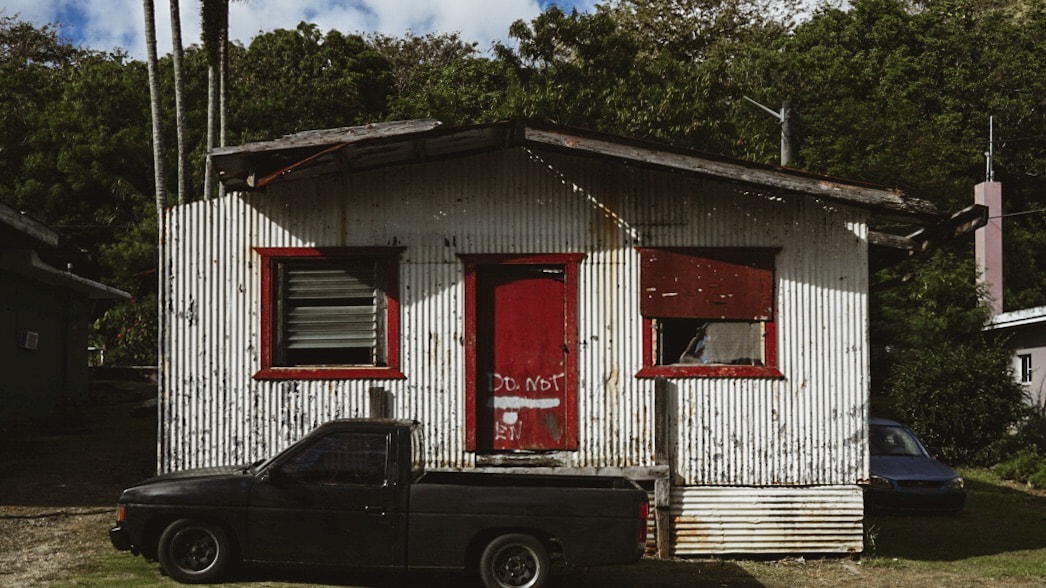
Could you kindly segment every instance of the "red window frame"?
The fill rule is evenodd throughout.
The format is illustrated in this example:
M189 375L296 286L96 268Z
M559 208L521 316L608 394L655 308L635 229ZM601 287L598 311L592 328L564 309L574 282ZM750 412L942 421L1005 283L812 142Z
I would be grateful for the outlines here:
M405 247L344 247L322 248L280 248L254 247L260 258L261 299L260 350L261 367L253 376L257 380L317 379L405 379L405 375L400 371L399 344L399 257ZM385 339L387 366L282 367L273 365L273 275L276 261L287 259L312 259L320 261L340 258L355 258L384 260L386 269L386 282L383 289L386 301L386 328Z
M777 369L774 258L779 249L775 248L636 248L641 258L640 270L643 364L636 377L641 378L667 377L682 378L707 377L783 378L783 374ZM678 317L732 320L758 320L764 327L764 365L657 365L654 350L654 319ZM681 280L673 274L670 278L664 274L650 275L653 265L651 259L659 254L676 258L667 264L688 271L703 272ZM671 312L656 298L670 282L673 289L672 298L692 310L685 313ZM732 284L746 284L754 288L732 290ZM723 305L722 298L736 298Z

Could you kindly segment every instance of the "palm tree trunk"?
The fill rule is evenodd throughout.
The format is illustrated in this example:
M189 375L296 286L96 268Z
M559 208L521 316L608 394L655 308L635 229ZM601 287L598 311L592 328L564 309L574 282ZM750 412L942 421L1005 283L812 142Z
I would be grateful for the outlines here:
M225 147L227 138L227 100L228 94L227 90L228 68L228 2L225 2L225 18L220 43L219 80L218 84L219 92L219 146ZM224 195L224 185L219 183L218 188L219 197Z
M178 203L183 205L187 199L187 175L186 120L184 98L183 61L183 49L181 33L179 4L178 0L169 0L170 8L172 36L176 123L177 155Z
M145 31L147 50L147 67L150 93L155 186L155 193L157 212L161 216L167 205L166 176L166 169L164 157L164 145L162 129L162 116L160 98L160 90L157 70L158 64L156 46L155 19L153 4L153 0L143 0L145 20Z
M202 39L207 58L208 68L208 95L207 148L209 154L217 144L225 146L225 102L226 96L225 89L228 29L228 8L229 0L202 0L201 5L202 27ZM205 197L209 198L213 195L214 185L218 184L219 195L225 192L214 176L213 165L208 154L205 166Z
M217 99L217 68L208 65L208 87L206 149L208 154L216 146ZM215 183L213 163L209 156L205 154L204 199L213 199Z

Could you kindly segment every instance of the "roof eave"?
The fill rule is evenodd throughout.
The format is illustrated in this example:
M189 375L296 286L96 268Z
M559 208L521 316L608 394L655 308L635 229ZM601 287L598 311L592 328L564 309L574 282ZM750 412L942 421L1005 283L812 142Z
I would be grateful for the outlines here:
M62 288L80 293L90 299L130 299L130 294L118 289L51 266L41 260L36 251L30 250L6 250L0 252L0 268L32 279L45 284Z
M225 187L230 190L252 190L278 181L335 173L349 173L395 165L443 159L513 146L563 152L581 156L617 160L632 165L653 167L719 179L742 184L780 196L810 196L837 203L869 209L879 215L903 217L924 222L940 221L943 217L930 202L905 197L900 191L788 169L710 155L660 144L546 123L518 120L459 127L441 127L438 121L424 119L299 133L274 140L215 150L210 156Z

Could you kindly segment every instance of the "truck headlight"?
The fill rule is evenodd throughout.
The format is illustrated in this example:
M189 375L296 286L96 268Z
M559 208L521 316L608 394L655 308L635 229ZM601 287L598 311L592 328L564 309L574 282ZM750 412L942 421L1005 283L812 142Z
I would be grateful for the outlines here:
M964 481L962 477L957 477L950 480L947 485L948 488L954 490L960 490L964 488Z

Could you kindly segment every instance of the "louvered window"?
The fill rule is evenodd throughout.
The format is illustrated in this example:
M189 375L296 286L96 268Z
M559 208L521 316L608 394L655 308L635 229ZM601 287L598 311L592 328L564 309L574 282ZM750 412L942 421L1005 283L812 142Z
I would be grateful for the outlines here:
M262 260L262 311L261 369L255 376L259 378L362 378L398 379L404 376L398 369L398 261L402 247L382 248L342 248L320 249L294 248L257 248Z
M277 262L276 344L275 366L335 365L386 365L383 346L385 304L382 285L384 281L382 265L372 260L333 260L327 261L292 260Z

